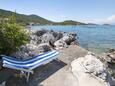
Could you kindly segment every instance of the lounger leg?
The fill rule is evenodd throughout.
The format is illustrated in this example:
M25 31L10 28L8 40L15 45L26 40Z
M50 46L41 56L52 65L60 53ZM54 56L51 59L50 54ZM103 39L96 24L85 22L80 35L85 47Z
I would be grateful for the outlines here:
M26 80L28 83L29 79L30 73L28 71L27 76L27 80Z

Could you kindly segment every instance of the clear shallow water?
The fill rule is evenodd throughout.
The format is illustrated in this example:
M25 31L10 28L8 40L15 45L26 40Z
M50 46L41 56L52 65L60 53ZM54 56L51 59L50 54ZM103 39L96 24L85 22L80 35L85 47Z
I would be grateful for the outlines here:
M79 39L78 38L80 45L81 46L84 48L96 53L100 53L108 51L110 48L115 48L115 26L113 25L109 26L111 25L80 25L78 26L32 26L32 29L41 29L39 28L47 29L51 29L57 31L72 32L76 32Z

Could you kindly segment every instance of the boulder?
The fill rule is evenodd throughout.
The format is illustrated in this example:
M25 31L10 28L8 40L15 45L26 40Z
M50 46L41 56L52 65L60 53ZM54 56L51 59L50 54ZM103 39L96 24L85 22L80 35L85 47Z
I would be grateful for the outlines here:
M61 39L57 41L54 43L54 44L57 50L58 49L62 49L68 47L66 43L67 42L65 42Z
M97 58L96 56L90 54L89 56L89 54L84 57L79 58L75 60L71 63L72 69L72 71L75 76L78 80L79 82L79 86L108 86L108 82L106 81L107 79L107 72L106 68L102 62L98 59Z
M55 40L55 41L61 39L63 36L63 32L59 32L51 30L50 33L54 36Z
M107 52L111 53L115 53L115 49L111 49Z
M33 44L26 44L25 46L21 46L20 51L18 51L12 54L13 57L17 57L19 59L24 59L22 60L26 59L31 58L34 56L38 55L40 53L46 52L51 50L51 48L49 44L45 43L43 44L39 44L41 45L37 46Z
M30 44L38 45L42 42L42 38L41 38L44 33L45 35L46 31L47 30L31 30L30 33Z
M61 49L65 47L69 47L67 46L72 44L73 46L73 44L78 45L78 42L76 38L76 33L64 33L62 38L54 42L54 46L55 45L57 49Z
M115 63L115 54L110 54L106 55L110 58L110 62L113 63Z
M111 49L107 52L102 54L102 57L105 59L107 67L108 67L108 71L111 77L110 80L112 85L110 86L115 86L115 49Z
M71 41L70 45L79 45L79 42L76 40L72 42Z
M38 47L33 44L28 44L21 46L19 51L16 52L11 55L19 59L24 59L22 60L30 58L34 55L29 54L31 53L34 53L36 55L37 52L38 54L37 48Z
M54 43L55 39L54 36L50 33L48 32L46 33L41 37L42 41L42 43L49 43L49 41L53 41Z
M47 52L53 49L52 48L49 44L50 43L43 43L39 45L38 48L40 53Z
M107 52L102 54L102 56L105 60L107 62L114 64L115 62L115 49L111 49Z
M48 42L52 43L52 45L56 44L55 47L56 45L59 49L59 45L62 49L62 47L66 47L66 45L72 45L70 44L74 45L72 44L78 45L78 40L77 42L76 35L77 37L76 33L71 33L73 32L69 33L63 32L50 30L46 30L42 29L43 30L35 30L31 31L30 36L30 44L38 45L42 43L50 43Z
M68 45L72 44L70 43L76 40L76 34L74 33L68 33L64 34L64 35L62 39L63 41L67 43L67 45Z
M36 30L38 31L34 32L34 35L39 36L37 37L41 36L47 32L48 32L48 30L42 29L40 30Z
M30 44L40 45L38 44L42 43L46 43L51 42L53 43L63 37L63 33L62 32L58 32L51 30L47 30L41 29L43 30L31 30L30 33Z

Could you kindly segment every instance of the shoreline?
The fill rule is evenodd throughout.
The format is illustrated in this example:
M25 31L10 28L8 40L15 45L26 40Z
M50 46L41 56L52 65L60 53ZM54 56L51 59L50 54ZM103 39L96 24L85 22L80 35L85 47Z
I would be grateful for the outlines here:
M79 26L58 26L60 27L56 26L57 27L53 26L36 26L31 28L33 29L44 28L49 30L51 29L55 31L62 31L69 32L73 32L77 33L77 34L79 38L80 39L78 39L82 47L84 47L86 50L88 46L90 49L88 50L95 52L95 53L97 52L101 53L100 52L104 53L103 52L109 51L109 49L115 48L115 46L114 42L115 44L114 37L115 39L114 35L115 37L114 32L114 26L103 26L95 27L91 26L93 27L88 26L90 27L85 26L81 26L77 25ZM110 31L108 34L108 30ZM104 32L106 33L103 33Z
M35 74L34 74L30 76L30 79L28 84L27 83L26 84L23 78L21 78L15 75L15 73L17 73L18 72L19 73L19 71L8 69L6 67L5 70L4 69L0 71L0 77L3 77L4 78L4 80L2 78L0 78L1 79L1 83L0 83L1 85L0 86L5 86L1 84L1 83L3 83L4 84L4 81L5 81L5 84L8 84L6 86L16 86L14 84L20 85L19 86L75 86L78 85L79 82L78 82L78 80L76 80L75 76L73 75L73 73L72 73L72 67L71 64L74 60L76 60L76 59L83 57L84 59L87 54L90 53L92 56L94 55L97 59L103 60L104 59L105 62L105 58L98 58L98 56L100 57L99 55L94 54L93 53L81 47L81 46L78 46L79 43L78 43L78 41L77 41L76 37L77 35L75 33L63 33L62 31L61 33L55 32L55 31L50 31L50 30L39 30L37 33L36 31L32 31L30 36L31 36L31 41L30 41L30 44L28 44L24 46L21 46L21 48L23 51L20 52L18 51L13 54L13 55L18 56L18 58L27 59L27 54L29 59L33 54L34 53L34 55L39 53L38 52L45 52L52 49L53 48L51 47L52 46L52 42L55 46L54 46L56 49L59 49L60 52L60 56L58 57L60 61L57 61L55 60L55 61L52 61L46 64L46 65L43 65L39 67L34 70L35 71ZM56 41L52 41L51 44L49 45L49 40L53 39L54 40L56 38L57 40ZM39 37L40 37L40 39L42 39L42 41L39 41ZM42 46L39 46L40 44L42 44ZM50 37L50 39L47 38L47 37ZM28 51L30 51L29 53L27 53ZM101 64L104 64L104 63L101 63ZM93 64L90 64L90 65L93 65ZM7 76L7 75L10 75L10 76ZM51 34L53 34L52 36ZM53 36L55 36L55 38ZM46 43L44 43L45 41ZM26 53L25 55L24 53ZM79 79L79 77L77 79ZM96 69L93 69L96 70ZM98 81L98 79L97 80Z

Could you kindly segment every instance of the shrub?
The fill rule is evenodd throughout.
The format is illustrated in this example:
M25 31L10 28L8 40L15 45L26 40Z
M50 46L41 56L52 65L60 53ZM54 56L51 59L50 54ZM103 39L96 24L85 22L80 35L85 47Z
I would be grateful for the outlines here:
M8 55L14 52L18 49L19 49L20 46L25 44L29 41L29 37L27 33L24 28L25 27L23 27L16 23L12 23L8 22L10 23L7 22L5 23L1 23L0 26L0 54L4 54Z

